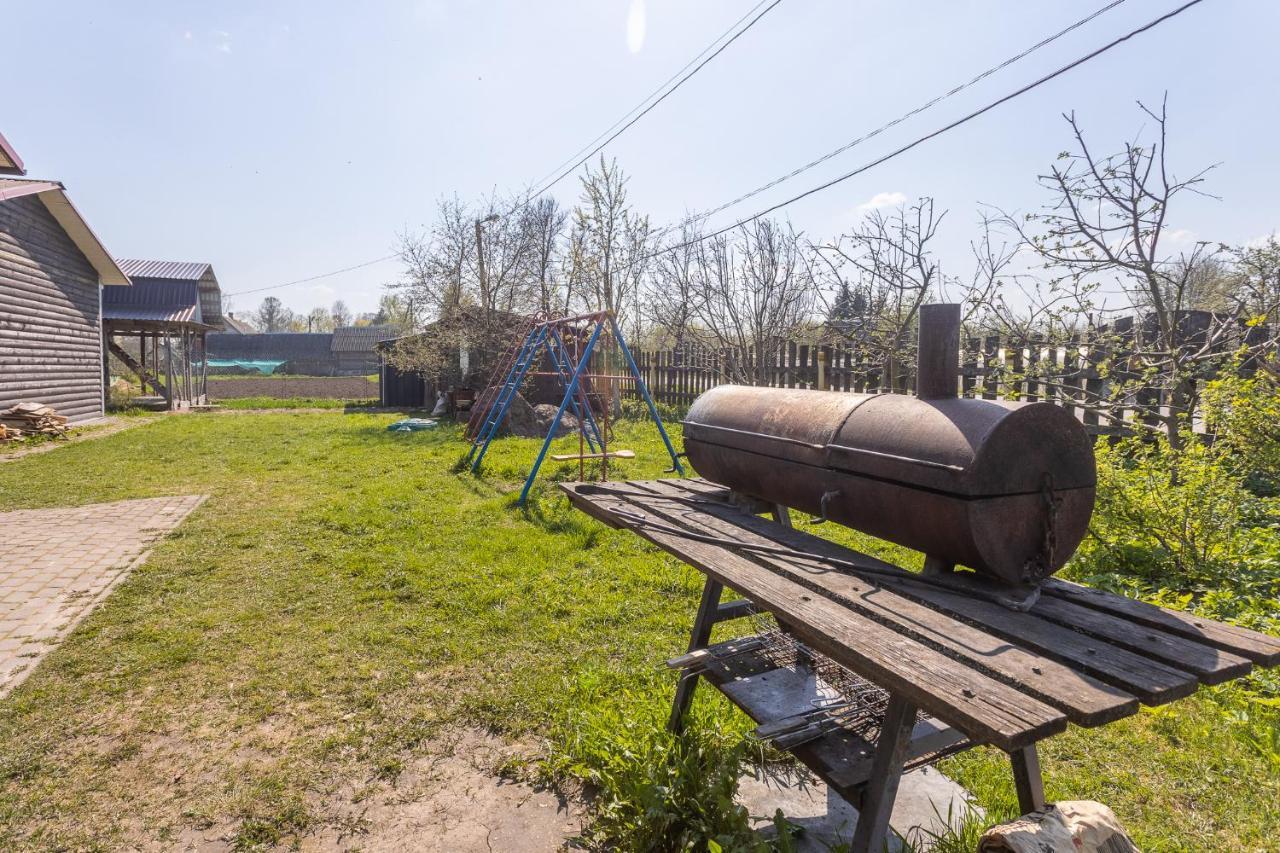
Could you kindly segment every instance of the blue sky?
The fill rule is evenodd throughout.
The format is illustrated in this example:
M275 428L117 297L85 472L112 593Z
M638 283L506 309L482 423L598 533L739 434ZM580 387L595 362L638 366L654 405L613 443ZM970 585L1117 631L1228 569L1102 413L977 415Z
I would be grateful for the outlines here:
M606 128L755 4L752 0L580 0L576 2L306 2L10 0L5 13L7 87L0 126L34 176L60 179L116 256L211 261L227 293L258 288L359 263L391 252L397 232L425 228L438 196L525 187ZM1172 21L953 133L787 210L794 224L817 239L850 226L872 199L930 194L949 212L939 245L948 272L964 276L979 203L1026 210L1045 199L1034 179L1070 142L1061 112L1075 109L1097 149L1112 150L1144 125L1134 102L1170 96L1172 162L1179 174L1220 162L1205 188L1221 198L1190 199L1172 218L1183 240L1252 241L1280 227L1276 49L1280 4L1266 0L1207 0ZM1104 5L1104 1L918 0L911 2L784 2L607 150L629 172L634 203L660 223L732 198L898 115ZM1180 4L1175 0L1129 0L1078 31L902 126L713 221L720 223L872 159ZM397 267L390 262L274 292L297 311L343 298L355 310L370 310ZM578 195L572 177L553 190L566 203ZM246 313L262 294L233 300Z

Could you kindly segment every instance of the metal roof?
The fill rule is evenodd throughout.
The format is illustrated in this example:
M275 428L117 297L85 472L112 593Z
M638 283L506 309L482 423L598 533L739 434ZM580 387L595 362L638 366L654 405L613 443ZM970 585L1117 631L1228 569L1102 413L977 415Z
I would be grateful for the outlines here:
M23 175L27 172L21 159L10 143L0 133L0 174L13 175Z
M100 285L128 285L132 283L72 203L61 182L13 178L0 178L0 202L28 195L36 195L65 232L98 273Z
M174 282L144 280L135 281L130 288L111 288L103 291L103 320L123 320L146 321L181 324L205 324L200 311L199 287L195 282Z
M372 353L379 342L395 336L397 330L389 326L342 326L334 330L332 342L332 352L357 352Z
M130 278L139 277L179 280L198 281L210 270L210 264L203 262L164 261L141 259L120 259L118 262L121 268Z
M199 284L202 322L207 325L219 328L225 326L221 310L222 293L210 263L203 262L162 261L142 259L122 259L119 263L135 283L154 282L170 285L176 285L185 283Z

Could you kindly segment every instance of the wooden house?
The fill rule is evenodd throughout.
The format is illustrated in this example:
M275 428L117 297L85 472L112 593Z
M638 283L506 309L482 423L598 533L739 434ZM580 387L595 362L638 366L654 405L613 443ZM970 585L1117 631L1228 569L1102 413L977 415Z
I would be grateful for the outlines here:
M0 176L0 410L24 400L49 404L74 423L102 416L105 406L105 360L101 321L101 305L104 292L129 291L131 282L74 206L61 182ZM0 136L0 175L24 175L22 163L10 145Z

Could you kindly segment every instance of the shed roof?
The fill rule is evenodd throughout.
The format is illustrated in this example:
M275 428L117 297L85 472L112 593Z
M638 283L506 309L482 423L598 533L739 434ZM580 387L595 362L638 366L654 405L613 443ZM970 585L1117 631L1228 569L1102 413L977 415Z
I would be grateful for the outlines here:
M211 264L203 262L164 261L143 259L120 259L119 265L135 283L154 282L172 286L183 284L198 285L202 318L201 322L211 327L222 328L224 324L221 306L222 294Z
M373 353L378 342L394 337L398 331L393 327L389 326L341 326L334 330L332 341L332 352L354 352Z
M164 261L141 259L120 259L119 264L128 276L181 280L198 281L208 272L212 272L210 263L203 262Z
M0 178L0 201L31 195L36 195L98 273L100 285L131 285L130 280L110 254L68 197L62 184L56 181L44 181L21 178Z
M24 164L10 143L0 133L0 174L7 175L26 175Z
M109 321L129 321L206 326L201 310L199 289L196 282L190 282L138 279L131 288L112 288L103 292L103 319Z

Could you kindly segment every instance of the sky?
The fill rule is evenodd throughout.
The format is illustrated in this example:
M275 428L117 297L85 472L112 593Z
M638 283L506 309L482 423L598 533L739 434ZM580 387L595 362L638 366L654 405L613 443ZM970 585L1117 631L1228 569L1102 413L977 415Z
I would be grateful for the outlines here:
M439 197L525 189L607 128L751 9L757 0L567 0L466 2L462 0L219 0L6 0L5 65L11 82L0 110L0 130L26 161L29 176L59 179L114 256L211 262L236 311L248 313L268 294L298 312L342 298L354 311L370 311L399 268L393 260L265 293L233 295L356 265L394 253L397 234L425 230ZM1030 211L1047 199L1035 180L1071 142L1062 114L1074 110L1095 149L1110 152L1149 126L1135 104L1169 98L1171 164L1179 176L1216 164L1203 189L1214 197L1186 197L1169 222L1179 241L1253 242L1280 228L1276 38L1280 30L1280 4L1269 0L1206 0L1156 29L936 140L779 213L816 241L847 229L872 208L929 194L947 214L937 244L946 272L967 277L979 208ZM786 0L604 151L625 169L635 207L661 224L732 199L916 107L1105 5L1107 0L912 0ZM897 148L1180 5L1180 0L1128 0L1085 26L945 102L710 222L725 224ZM551 191L569 205L580 191L572 176Z

